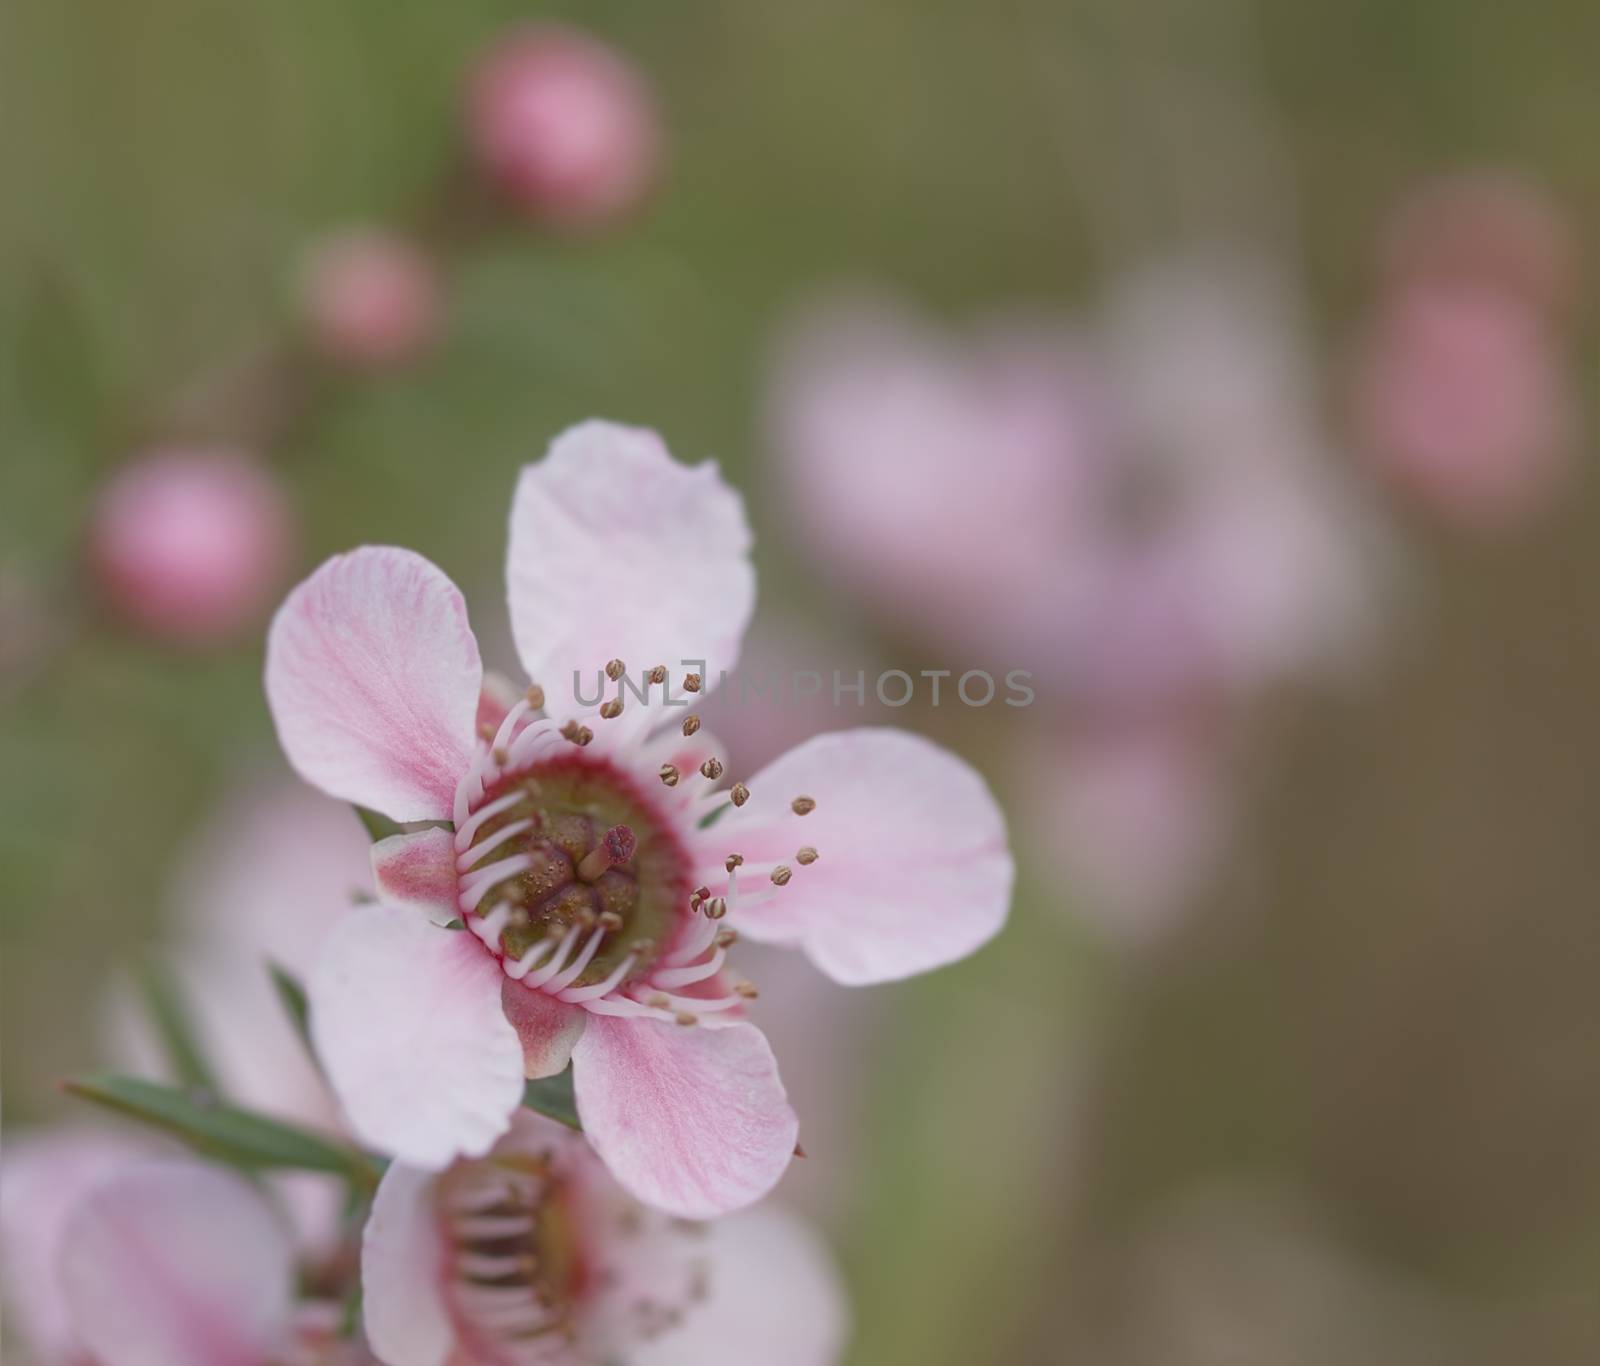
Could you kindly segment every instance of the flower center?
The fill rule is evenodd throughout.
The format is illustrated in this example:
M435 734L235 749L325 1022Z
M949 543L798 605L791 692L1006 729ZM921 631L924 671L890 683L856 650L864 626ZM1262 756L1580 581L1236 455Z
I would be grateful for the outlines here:
M576 1314L588 1290L589 1277L566 1184L547 1160L532 1155L510 1154L456 1165L441 1178L437 1199L445 1237L450 1305L464 1343L470 1346L478 1360L507 1362L540 1359L539 1346L574 1336Z
M629 977L643 973L672 944L689 913L689 862L679 842L625 773L604 760L573 754L547 759L490 783L475 810L470 842L459 858L461 903L476 934L503 962L508 975L543 989L570 990L604 982L620 972Z

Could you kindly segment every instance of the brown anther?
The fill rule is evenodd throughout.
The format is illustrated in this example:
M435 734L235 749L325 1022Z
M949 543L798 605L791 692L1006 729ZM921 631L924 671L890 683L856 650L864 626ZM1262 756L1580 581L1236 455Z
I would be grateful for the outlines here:
M578 722L569 719L560 728L559 732L562 737L575 744L583 743L579 739L581 728Z
M657 665L649 670L647 677L650 684L664 684L667 679L667 669L665 665Z
M594 733L588 726L580 726L578 729L578 734L576 742L579 746L586 746L594 739Z
M663 784L670 788L676 786L680 777L678 769L670 763L665 763L658 769L658 775Z
M700 771L704 777L714 781L722 776L724 768L720 761L714 756L705 760L700 766Z
M743 999L752 1000L759 998L759 990L753 983L745 982L733 983L732 991Z
M741 854L735 853L730 853L725 860L725 867L727 871L731 873L737 868L743 865L745 860Z
M598 927L608 932L614 932L622 928L624 921L622 916L615 911L607 910L601 913L598 918Z
M730 928L718 930L715 939L716 947L727 948L736 943L738 939L737 931Z
M483 723L478 726L477 731L478 738L488 741L492 741L497 732L497 728L487 723Z
M750 792L747 786L741 782L734 785L729 794L735 807L741 807L750 799Z
M728 910L726 899L722 897L714 897L704 903L703 910L708 919L715 921L725 917Z
M702 676L697 673L688 673L683 680L683 688L686 693L697 693L701 691L703 684Z
M618 824L607 830L597 845L585 855L576 868L577 876L583 881L592 883L610 868L628 863L632 859L637 847L637 839L632 829L625 824Z
M697 898L702 901L709 900L711 896L710 888L703 885L696 888L694 893Z
M623 712L623 704L620 697L609 700L599 707L599 715L606 720L616 719Z
M771 871L771 881L780 887L788 884L792 877L792 871L787 865L779 865Z
M817 850L811 846L804 846L796 854L796 861L804 866L809 865L817 861L819 855Z
M655 948L654 941L646 937L634 940L629 946L629 951L642 956L650 954Z
M816 808L816 801L809 796L801 795L792 800L791 807L795 814L803 816L808 814Z
M666 1009L670 1004L670 999L664 993L658 992L654 992L647 998L646 1003L649 1007L656 1009Z
M692 1012L685 1010L678 1010L674 1017L677 1024L686 1027L692 1026L698 1023L698 1016Z
M614 682L618 681L625 671L626 666L620 658L614 658L606 664L604 671L608 679Z
M539 684L530 684L525 693L525 698L531 708L538 711L545 706L545 690Z
M701 721L697 714L689 714L682 723L682 732L685 737L693 736L701 727Z
M509 756L508 751L503 747L494 747L491 752L491 756L494 763L498 766L502 767L507 763Z

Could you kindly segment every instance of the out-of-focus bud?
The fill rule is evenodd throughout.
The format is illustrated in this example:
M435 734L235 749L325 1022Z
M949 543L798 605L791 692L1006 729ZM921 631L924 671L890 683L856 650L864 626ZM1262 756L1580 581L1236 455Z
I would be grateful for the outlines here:
M1381 249L1382 263L1392 288L1427 282L1499 286L1550 315L1559 315L1572 306L1576 292L1577 252L1574 229L1558 205L1537 187L1506 171L1478 170L1434 180L1415 190L1400 206L1388 226Z
M89 526L88 561L101 593L123 618L142 629L183 643L204 644L233 633L253 621L275 590L287 565L293 533L286 497L274 478L255 462L236 452L174 449L147 455L117 472L98 497Z
M323 355L337 364L364 370L386 369L411 361L429 345L438 331L442 309L439 282L432 264L420 250L402 238L377 229L353 229L336 234L316 246L307 260L301 282L301 304L312 340Z
M574 230L602 226L636 206L653 184L661 156L660 124L653 100L641 75L615 51L587 35L563 27L542 25L516 30L486 55L471 77L468 114L470 139L480 164L497 189L532 217Z
M1565 472L1572 454L1575 416L1558 346L1529 304L1496 286L1413 284L1383 306L1359 365L1356 390L1357 415L1365 445L1384 476L1439 513L1466 527L1482 530L1519 524L1546 504Z

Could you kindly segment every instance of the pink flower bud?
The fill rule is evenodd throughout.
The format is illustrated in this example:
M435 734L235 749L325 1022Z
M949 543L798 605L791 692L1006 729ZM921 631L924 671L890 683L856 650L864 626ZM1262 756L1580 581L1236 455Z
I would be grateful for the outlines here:
M1386 476L1438 513L1475 531L1518 525L1547 504L1570 464L1576 419L1559 349L1528 303L1498 287L1419 283L1399 292L1382 307L1359 365L1356 398L1359 420L1369 452Z
M193 644L232 634L253 620L275 589L287 565L293 532L285 496L273 477L255 462L235 452L177 449L149 454L116 473L101 493L91 516L88 551L89 565L105 598L128 622L161 636Z
M612 49L575 30L543 24L513 33L487 55L473 74L469 94L469 133L478 161L495 186L530 215L571 229L597 227L617 217L639 203L654 180L661 154L659 122L651 95L639 73Z
M424 350L438 332L441 310L439 283L431 263L421 251L403 239L380 230L354 229L337 234L317 246L307 261L302 282L302 306L313 341L326 358L352 368L375 370L407 363Z

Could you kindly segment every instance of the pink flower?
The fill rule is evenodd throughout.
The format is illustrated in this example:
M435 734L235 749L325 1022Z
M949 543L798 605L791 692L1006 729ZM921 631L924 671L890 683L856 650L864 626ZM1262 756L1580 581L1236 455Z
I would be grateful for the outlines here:
M974 951L1004 923L1013 874L1002 819L980 777L954 757L910 733L870 729L815 737L728 792L713 740L661 697L593 710L565 687L609 660L631 660L636 674L693 659L732 669L755 596L744 507L711 465L678 466L654 433L591 422L558 437L545 461L523 471L512 510L508 578L512 628L525 670L544 688L512 707L489 738L475 730L483 672L461 595L437 567L407 550L368 547L331 560L290 595L270 630L266 685L283 747L300 774L330 793L403 822L449 822L384 839L372 851L381 905L355 909L335 925L309 982L317 1047L358 1137L429 1170L487 1151L506 1129L528 1078L555 1074L571 1061L584 1131L620 1182L641 1201L690 1218L707 1217L750 1203L776 1184L795 1146L797 1127L766 1040L742 1015L748 992L724 973L733 934L801 947L826 974L849 985L885 981L936 967Z
M824 1366L838 1360L845 1329L845 1307L827 1253L804 1224L768 1206L707 1225L691 1225L639 1207L618 1188L578 1134L524 1111L485 1157L458 1161L439 1174L394 1164L384 1176L364 1238L362 1269L365 1326L374 1350L391 1366L432 1366L512 1363L584 1366L624 1359L636 1366L744 1366Z
M7 1136L4 1145L4 1167L0 1187L0 1296L5 1302L7 1326L38 1366L65 1366L86 1361L85 1344L74 1328L58 1273L64 1232L79 1203L101 1182L149 1156L152 1146L115 1131L81 1126Z
M652 186L661 157L659 120L649 91L639 73L615 51L582 32L554 25L537 25L514 32L486 56L473 75L469 101L469 134L482 168L499 189L531 215L569 229L601 226L634 207Z
M440 322L441 304L438 281L432 265L418 247L384 230L358 229L343 232L320 243L307 261L302 287L303 307L313 342L331 361L359 369L383 369L411 361L432 342Z
M1411 286L1387 301L1380 312L1358 380L1357 403L1369 450L1386 475L1428 506L1470 528L1489 529L1521 523L1547 504L1570 466L1576 425L1574 407L1556 340L1522 298L1497 288L1461 284Z
M235 452L173 449L147 455L115 474L98 498L89 527L88 560L102 594L125 619L150 632L186 643L206 643L238 631L254 618L278 584L289 557L293 529L285 497L273 477L260 465Z
M1080 547L1097 493L1105 437L1088 349L1077 333L1057 323L1017 319L995 322L969 340L946 336L891 303L862 299L815 307L798 321L779 348L769 418L787 498L822 572L896 621L969 648L1016 654L1019 643L1048 640L1076 583Z

